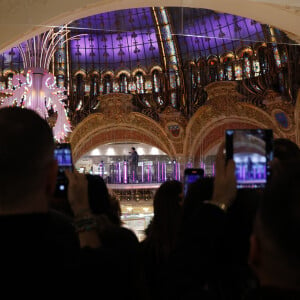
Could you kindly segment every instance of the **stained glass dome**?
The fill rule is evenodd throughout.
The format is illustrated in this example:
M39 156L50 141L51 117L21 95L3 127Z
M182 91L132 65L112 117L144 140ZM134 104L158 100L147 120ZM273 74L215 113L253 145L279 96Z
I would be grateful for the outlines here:
M69 24L70 37L77 37L70 41L70 57L73 69L84 70L84 71L109 69L116 70L124 68L131 69L140 66L147 68L157 64L162 64L165 54L162 49L161 40L173 41L178 49L178 57L181 62L202 57L207 57L211 55L221 55L226 52L236 51L243 46L253 45L259 42L270 41L270 35L264 31L263 25L253 20L228 14L215 12L210 10L201 9L171 7L164 9L166 20L156 14L154 8L137 8L104 13L77 20ZM22 64L18 49L14 48L0 55L0 69L20 69ZM162 27L167 21L171 27L165 37L162 33ZM281 31L275 31L278 37L282 36Z
M239 81L239 90L247 95L247 100L262 107L262 96L267 89L274 89L291 100L294 96L296 90L293 83L288 81L288 52L286 44L290 43L286 35L276 28L242 17L205 9L170 7L147 7L121 10L94 15L65 24L57 29L64 28L67 33L58 45L49 68L56 77L57 86L66 88L69 98L68 102L70 111L75 115L84 112L80 119L96 109L100 96L109 93L122 93L131 94L140 111L156 119L161 111L170 105L190 117L206 100L205 86L214 81ZM24 71L19 48L15 47L0 55L1 88L8 88L11 84L12 74ZM25 52L28 44L25 40L21 47Z
M96 15L82 19L70 24L71 36L79 35L78 39L70 41L71 59L75 68L79 69L96 70L111 69L115 70L124 68L131 69L138 66L150 66L154 64L160 64L160 54L154 21L151 8L139 8L112 12Z

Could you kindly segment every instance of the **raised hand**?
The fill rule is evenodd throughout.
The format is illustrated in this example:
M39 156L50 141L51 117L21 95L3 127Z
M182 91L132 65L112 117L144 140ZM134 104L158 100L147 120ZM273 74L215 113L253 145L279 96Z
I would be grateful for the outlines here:
M224 147L225 143L223 142L220 146L217 154L216 161L216 174L214 184L214 188L213 197L211 202L218 205L222 208L226 209L232 202L235 199L237 190L236 189L235 165L233 160L226 161L224 153Z

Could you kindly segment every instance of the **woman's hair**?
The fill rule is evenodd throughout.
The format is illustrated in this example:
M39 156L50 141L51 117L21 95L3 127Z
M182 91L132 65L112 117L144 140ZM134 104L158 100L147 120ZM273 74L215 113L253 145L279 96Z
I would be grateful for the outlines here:
M110 222L115 225L120 226L121 224L121 211L119 201L115 197L110 195L107 187L102 177L97 175L85 174L88 182L88 197L90 209L93 214L98 216L101 215L105 215ZM69 201L65 198L53 198L50 204L52 208L61 212L73 218L74 216L73 212L70 206Z
M102 177L96 175L92 175L88 174L87 176L88 182L88 190L89 202L90 208L93 214L98 215L106 215L109 220L112 224L120 226L121 224L121 211L119 203L117 199L112 195L110 195L107 187Z
M121 208L120 203L115 194L111 191L109 191L110 202L111 208L111 221L116 225L120 226L122 225L121 216Z
M181 225L182 211L182 184L178 181L168 181L163 183L157 191L154 197L154 216L149 228L146 232L147 236L145 241L145 245L154 251L154 255L158 261L167 259L171 251L173 250L177 243L179 231Z

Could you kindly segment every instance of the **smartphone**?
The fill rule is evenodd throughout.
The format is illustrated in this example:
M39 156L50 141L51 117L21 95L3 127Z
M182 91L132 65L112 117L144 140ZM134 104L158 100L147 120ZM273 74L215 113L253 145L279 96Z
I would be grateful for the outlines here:
M225 134L226 138L226 160L233 159L236 166L235 172L237 183L237 188L264 188L270 176L270 162L273 158L273 133L271 129L238 129L236 130L226 130Z
M73 171L73 163L72 158L71 147L69 143L60 143L62 144L57 144L54 153L55 159L57 160L58 164L58 170L56 186L55 196L60 197L67 197L68 180L65 174L65 170L68 170Z
M184 198L187 194L188 190L190 184L198 180L199 179L204 177L204 169L198 168L188 168L184 170Z

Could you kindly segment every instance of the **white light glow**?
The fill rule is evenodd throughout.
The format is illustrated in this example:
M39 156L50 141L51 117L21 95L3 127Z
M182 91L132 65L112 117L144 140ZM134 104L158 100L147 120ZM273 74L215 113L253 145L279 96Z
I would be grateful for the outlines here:
M93 156L100 156L101 154L100 150L98 148L94 148L96 149L92 150L90 155Z
M114 149L110 147L110 148L107 149L106 154L107 155L111 156L114 155L115 155L115 150Z
M139 146L136 150L139 155L145 155L145 152L144 148L140 147Z
M158 155L159 153L159 152L158 148L154 147L152 147L150 153L152 155Z
M242 161L242 159L238 156L234 157L235 164L236 163L241 163Z

